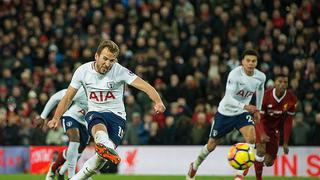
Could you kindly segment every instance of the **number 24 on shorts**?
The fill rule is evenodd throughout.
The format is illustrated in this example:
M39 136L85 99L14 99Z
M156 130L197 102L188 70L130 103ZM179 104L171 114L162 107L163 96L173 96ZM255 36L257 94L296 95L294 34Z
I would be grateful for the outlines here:
M253 119L251 115L246 115L246 120L247 118L248 122L252 122L254 125L254 123Z

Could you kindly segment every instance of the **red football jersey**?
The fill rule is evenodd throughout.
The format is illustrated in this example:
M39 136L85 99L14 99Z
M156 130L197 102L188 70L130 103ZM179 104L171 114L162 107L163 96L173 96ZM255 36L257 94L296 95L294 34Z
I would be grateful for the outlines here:
M297 97L289 90L286 91L284 95L280 98L278 98L275 94L275 89L271 89L266 91L265 90L264 99L263 97L262 111L261 122L263 123L264 127L265 130L272 129L279 130L282 123L284 120L285 122L289 115L291 119L294 114L295 114L297 101Z
M277 133L281 129L280 125L284 125L283 132L284 139L284 143L288 143L291 132L292 126L292 118L296 111L297 99L297 97L291 91L287 90L281 98L278 98L275 94L275 89L270 89L265 92L263 99L261 111L262 111L261 116L261 121L260 125L257 126L258 131L260 130L259 129L268 133ZM259 133L263 133L262 132L257 132L257 137L260 137Z

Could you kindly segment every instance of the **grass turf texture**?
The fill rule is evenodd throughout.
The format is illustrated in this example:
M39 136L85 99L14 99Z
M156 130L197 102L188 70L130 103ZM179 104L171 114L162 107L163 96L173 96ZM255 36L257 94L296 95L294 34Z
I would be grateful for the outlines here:
M183 176L141 176L133 175L135 176L114 175L95 175L92 180L104 180L108 179L113 180L161 180L182 180L186 178ZM39 175L21 174L7 175L1 174L0 176L0 180L41 180L45 179L45 175ZM298 177L264 177L264 180L287 180L285 179L292 180L305 180L320 179L318 178ZM234 178L231 176L197 176L197 180L229 180ZM255 177L249 176L250 177L246 177L246 180L255 180Z

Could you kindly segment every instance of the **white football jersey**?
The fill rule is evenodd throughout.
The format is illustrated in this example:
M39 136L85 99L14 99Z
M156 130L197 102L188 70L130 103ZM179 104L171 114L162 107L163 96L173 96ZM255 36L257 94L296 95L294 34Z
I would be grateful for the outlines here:
M71 117L87 127L87 123L84 118L87 111L88 111L88 107L87 98L85 92L83 88L80 88L77 92L73 99L72 103L68 109L63 115L63 116L67 116ZM51 96L49 100L46 104L45 107L40 116L41 118L46 119L48 115L52 110L59 102L63 97L68 89L64 89L57 92L52 96Z
M95 71L94 66L96 61L94 61L83 64L75 71L70 85L76 89L78 89L82 86L84 87L87 95L89 111L106 112L112 112L117 115L126 120L126 116L125 109L123 99L125 84L131 84L137 77L136 75L118 63L114 64L110 71L105 74L101 74Z
M243 66L238 66L229 73L228 78L226 85L226 89L225 94L223 98L219 103L218 112L222 114L227 116L231 116L238 115L247 111L243 109L245 105L249 104L253 95L256 94L256 106L260 111L261 109L264 91L264 86L266 78L265 74L255 68L253 76L248 76L244 71Z

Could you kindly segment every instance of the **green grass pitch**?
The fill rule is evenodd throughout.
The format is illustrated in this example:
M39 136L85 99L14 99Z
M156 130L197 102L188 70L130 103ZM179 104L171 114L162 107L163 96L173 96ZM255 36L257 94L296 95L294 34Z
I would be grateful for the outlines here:
M106 179L115 180L183 180L186 178L183 176L140 176L134 175L130 176L118 175L95 175L92 180L108 180ZM0 176L0 180L41 180L45 179L45 175L33 175L27 174L7 175L1 174ZM296 177L264 177L264 180L303 180L320 179L318 178ZM197 176L197 180L231 180L234 178L231 176ZM255 177L247 177L244 179L249 180L255 180Z

